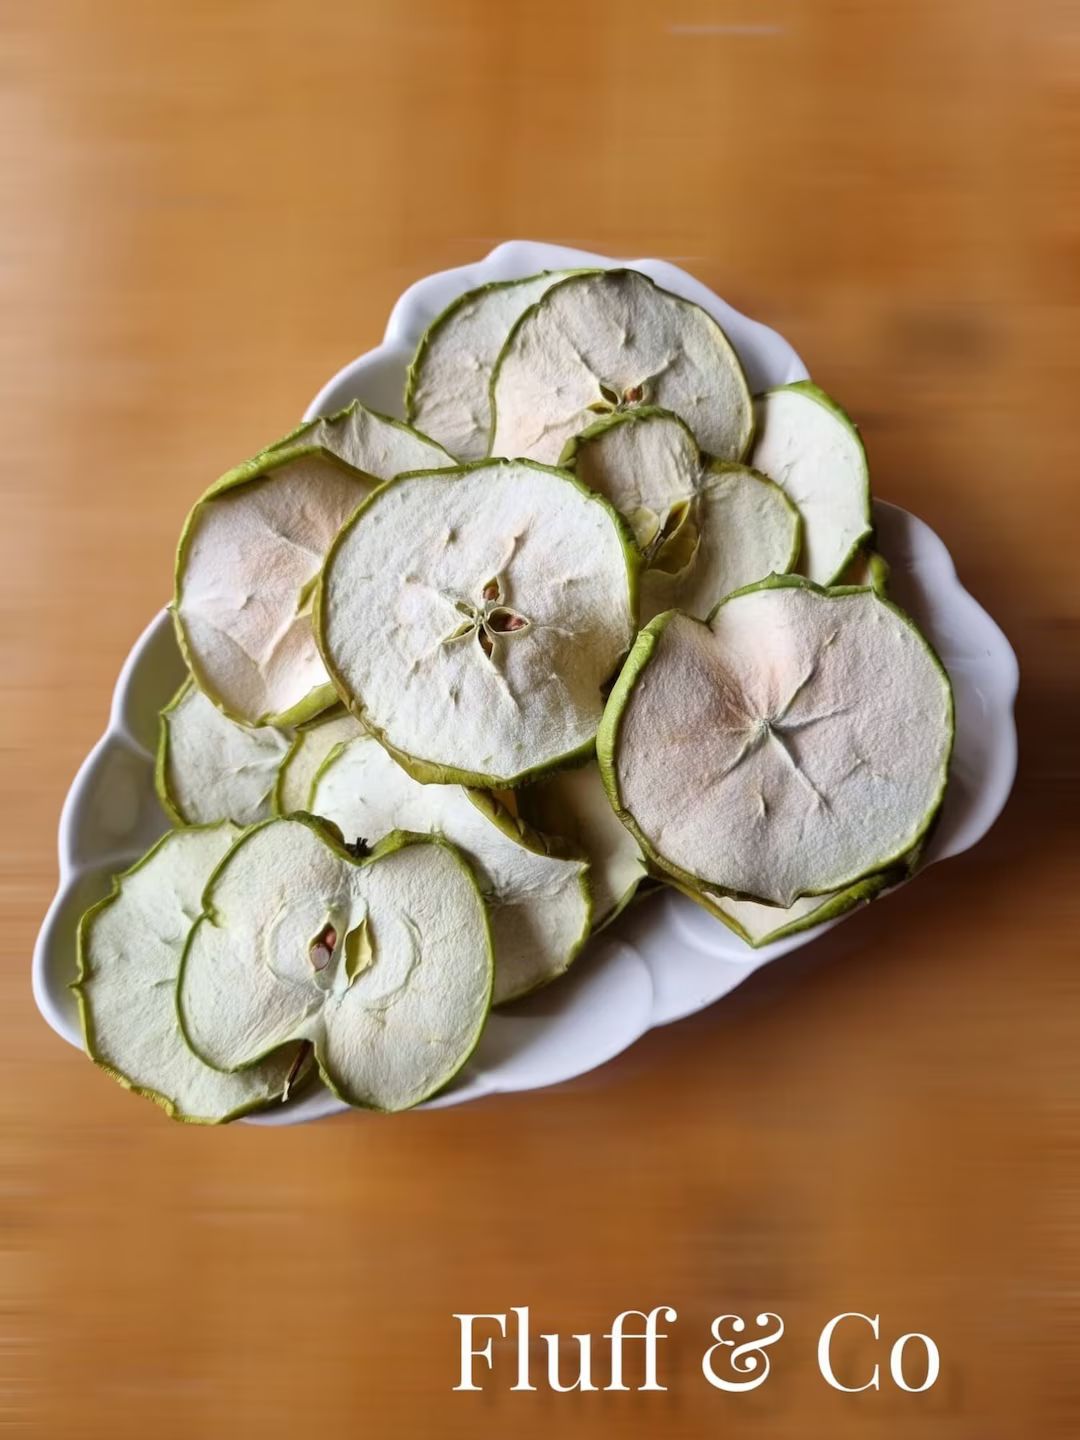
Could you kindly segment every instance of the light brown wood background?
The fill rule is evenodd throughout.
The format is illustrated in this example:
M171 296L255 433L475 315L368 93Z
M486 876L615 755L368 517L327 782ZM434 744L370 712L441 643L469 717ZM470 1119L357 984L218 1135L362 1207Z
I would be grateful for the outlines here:
M297 3L293 0L8 0L0 8L0 511L3 960L0 997L2 1424L42 1439L559 1436L908 1437L985 1440L1076 1435L1080 1195L1075 834L1077 711L1078 154L1080 9L1065 0L544 0ZM711 1012L652 1036L603 1071L555 1091L389 1121L358 1116L289 1132L185 1130L125 1093L53 1037L32 1009L27 969L34 935L55 882L54 825L69 778L103 725L117 665L167 591L175 536L193 496L216 474L289 426L325 376L378 338L390 305L406 283L517 235L670 258L787 335L864 425L878 492L917 511L946 537L964 579L1016 642L1023 666L1020 785L1005 818L978 851L928 872L914 889L765 973ZM664 1395L509 1395L507 1372L482 1396L455 1395L455 1312L529 1304L543 1328L602 1333L616 1310L664 1303L680 1310ZM885 1334L927 1330L942 1349L942 1379L930 1395L836 1394L816 1375L813 1340L831 1314L880 1311ZM768 1385L744 1398L710 1391L696 1367L714 1313L779 1310L789 1326Z

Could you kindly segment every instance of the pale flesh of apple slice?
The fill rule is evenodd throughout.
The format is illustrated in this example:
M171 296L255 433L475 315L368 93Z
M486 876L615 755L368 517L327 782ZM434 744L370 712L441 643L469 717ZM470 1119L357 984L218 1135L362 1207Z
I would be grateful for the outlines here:
M779 484L797 506L803 520L803 543L799 569L805 576L821 586L835 583L859 546L872 532L869 473L865 450L857 428L837 403L812 382L805 381L765 392L755 400L756 430L750 464Z
M699 307L664 290L637 271L613 270L573 275L550 287L514 326L499 357L492 379L492 454L525 457L555 463L567 441L601 415L648 404L670 410L686 421L703 451L720 459L741 460L750 442L753 424L751 399L737 355L718 323Z
M457 847L471 865L489 909L495 957L494 1004L517 998L561 975L576 957L589 933L591 908L586 861L550 854L542 836L513 820L488 795L455 785L421 784L411 778L373 737L365 735L345 741L332 752L315 778L310 803L312 812L336 824L349 843L360 837L370 845L397 829L440 835Z
M124 1085L161 1105L175 1119L199 1123L219 1123L286 1098L290 1080L300 1068L302 1053L296 1044L281 1050L253 1068L234 1075L221 1073L197 1059L185 1042L176 1016L176 985L184 943L201 906L201 895L212 873L241 832L234 825L223 823L210 827L169 832L136 865L115 880L112 893L84 914L78 930L78 978L74 987L79 1001L86 1047L91 1058Z
M313 593L326 552L344 522L374 486L371 478L327 451L309 446L268 452L222 478L192 509L179 543L173 612L180 646L196 684L230 717L249 726L298 724L332 704L336 698L316 646L311 623Z
M227 819L243 826L267 818L278 771L290 741L274 727L244 727L227 718L189 679L161 714L155 776L159 798L170 817L177 825L204 825Z
M611 922L629 903L645 875L645 862L640 846L611 808L595 760L586 765L557 772L515 793L518 810L528 822L547 834L556 835L582 850L589 862L589 880L593 901L593 932Z
M503 461L402 477L378 489L343 530L328 556L317 600L316 625L321 651L339 692L361 721L417 780L465 783L485 788L512 787L591 750L603 705L603 686L620 664L636 629L637 552L615 510L566 473L523 462Z
M395 835L362 860L351 855L328 828L309 817L273 819L248 831L213 877L185 950L178 992L180 1020L190 1046L209 1064L229 1072L249 1066L289 1041L310 1040L322 1078L337 1095L351 1104L388 1111L407 1109L442 1089L469 1059L484 1026L491 1000L492 955L486 910L470 870L455 849L436 839Z
M422 336L408 372L405 397L408 420L433 437L461 461L481 459L487 454L490 436L490 381L496 360L510 330L522 313L567 272L545 272L518 280L491 283L463 293L434 320Z
M641 622L673 607L702 619L724 595L773 573L784 573L794 567L800 547L801 526L798 512L779 486L746 466L704 458L687 424L669 412L648 407L603 419L569 442L562 460L592 489L612 500L634 531L647 563L641 582Z
M358 401L354 401L340 411L305 422L269 448L274 450L302 445L322 447L378 481L386 480L406 471L437 468L454 464L454 459L440 444L403 422L369 409Z
M949 678L928 644L905 615L870 589L825 591L790 575L764 581L722 601L707 624L671 611L643 629L609 699L597 746L601 771L612 803L656 864L685 884L788 907L798 898L845 888L892 865L914 848L937 814L944 792L954 729Z
M317 773L329 755L337 746L366 733L356 719L342 707L338 706L299 727L279 769L273 795L273 813L282 815L311 810L312 788Z

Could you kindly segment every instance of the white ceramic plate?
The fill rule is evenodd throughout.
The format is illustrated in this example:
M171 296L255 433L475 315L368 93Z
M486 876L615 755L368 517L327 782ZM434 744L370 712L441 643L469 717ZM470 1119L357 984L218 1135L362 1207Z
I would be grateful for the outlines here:
M762 965L819 938L843 918L754 952L699 908L672 891L642 901L594 942L567 977L536 995L492 1016L476 1056L461 1078L431 1105L457 1104L486 1094L537 1088L570 1079L606 1062L651 1028L696 1012L729 992ZM163 610L137 641L118 678L107 730L80 768L62 809L59 834L60 885L40 932L33 960L33 993L44 1018L66 1041L81 1046L77 1011L69 986L75 975L75 929L81 912L108 890L110 877L136 859L168 827L152 784L158 712L175 691L184 673L169 618ZM957 732L950 789L924 863L938 862L972 847L993 824L1011 790L1017 762L1013 708L1018 680L1016 657L999 627L960 584L946 548L925 523L880 500L874 505L880 548L892 567L891 594L917 619L936 647L952 678L956 696ZM754 391L806 377L807 370L790 345L774 332L735 311L687 274L664 261L620 261L554 246L515 241L500 246L479 263L427 277L408 289L393 309L382 345L342 369L316 396L304 418L334 410L356 398L387 412L400 415L406 365L426 324L462 291L490 281L521 277L544 269L629 264L714 314L735 344ZM252 1123L285 1124L306 1121L348 1108L318 1088L295 1103L250 1119Z

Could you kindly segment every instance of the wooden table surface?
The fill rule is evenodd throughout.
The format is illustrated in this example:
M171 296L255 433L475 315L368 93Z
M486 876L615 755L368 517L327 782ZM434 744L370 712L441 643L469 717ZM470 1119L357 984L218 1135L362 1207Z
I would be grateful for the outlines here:
M934 1437L979 1440L1077 1434L1080 1225L1075 824L1077 797L1077 434L1080 11L1066 0L598 0L297 3L293 0L9 0L0 10L0 344L3 819L1 1426L47 1439L381 1437ZM29 997L29 952L55 882L55 822L70 777L104 723L117 666L168 589L174 544L189 502L215 475L288 427L327 374L376 341L397 293L425 272L473 259L510 236L670 258L787 336L864 426L877 492L923 515L947 540L964 581L1000 620L1022 657L1022 772L1012 804L988 841L691 1020L651 1035L606 1069L555 1090L397 1119L350 1117L292 1131L185 1129L124 1092L46 1030ZM457 1313L530 1305L538 1329L602 1334L618 1310L675 1306L663 1394L511 1394L505 1367L480 1395L457 1394ZM847 1342L845 1364L884 1366L880 1393L838 1394L818 1375L813 1348L823 1322L843 1311L879 1312L884 1337L927 1331L941 1348L941 1379L927 1395L903 1395L888 1382L887 1349ZM788 1327L768 1384L742 1396L710 1389L699 1371L711 1316L778 1311Z

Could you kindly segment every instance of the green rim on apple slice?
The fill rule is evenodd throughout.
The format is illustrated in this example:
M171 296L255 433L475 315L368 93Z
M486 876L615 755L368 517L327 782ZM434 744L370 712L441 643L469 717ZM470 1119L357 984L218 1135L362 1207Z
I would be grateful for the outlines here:
M531 825L580 849L589 859L588 877L593 899L593 933L613 921L633 897L647 870L640 846L611 808L595 760L583 766L560 771L509 795L518 812Z
M944 794L953 735L952 690L942 664L909 618L870 589L820 589L799 576L772 577L724 599L706 623L670 611L645 626L611 693L596 746L608 797L654 864L684 884L787 908L803 896L838 891L895 864L915 846L935 818Z
M779 484L797 506L803 520L803 542L799 571L819 585L835 584L857 549L873 533L868 463L858 429L839 405L811 381L803 381L765 392L755 400L756 430L750 464Z
M377 412L355 400L346 407L326 417L318 417L303 423L268 449L272 451L301 444L321 447L377 480L385 480L406 471L437 468L457 463L443 446L405 423Z
M504 1003L531 991L562 974L578 954L589 934L592 909L585 860L554 854L544 837L507 814L487 792L471 791L457 785L420 784L409 776L372 735L363 735L346 741L332 751L316 776L311 795L310 811L336 825L348 842L359 838L370 845L396 830L440 835L459 849L473 869L489 911L495 958L494 1004Z
M336 698L315 644L311 622L312 597L327 549L343 524L376 484L371 477L317 446L269 451L224 476L196 504L188 518L178 546L173 613L180 647L197 686L229 717L243 724L287 726L300 723L328 707Z
M340 704L298 727L278 772L272 798L272 810L275 815L286 815L299 811L311 811L312 787L317 773L329 755L338 745L366 733L356 719Z
M705 909L751 947L757 949L789 936L814 928L876 898L883 890L900 881L906 872L902 868L878 873L840 891L797 899L791 907L781 907L716 895L686 886L675 886L686 896Z
M275 728L242 726L229 719L188 679L161 713L154 780L161 804L176 825L205 825L226 819L243 826L267 818L271 812L271 799L289 740Z
M407 1109L443 1089L467 1062L480 1037L490 1008L493 968L488 918L476 881L460 854L440 839L396 834L362 859L351 854L329 827L309 816L273 819L249 830L213 874L185 948L178 990L179 1019L191 1048L210 1065L227 1072L243 1070L290 1041L310 1041L322 1079L338 1097L354 1105L388 1111Z
M513 324L551 285L571 272L553 270L511 281L492 282L459 295L429 326L420 340L406 377L405 404L409 421L429 433L461 461L481 459L487 454L490 436L490 380L498 356ZM408 469L432 468L418 463Z
M568 443L561 461L592 489L606 496L630 524L647 564L641 580L641 621L673 607L703 618L724 595L770 574L793 570L800 550L801 528L799 513L780 487L766 477L739 463L711 460L703 456L689 427L672 412L647 407L604 417Z
M886 596L888 591L890 572L889 564L880 553L864 544L855 553L845 568L838 583L846 586L867 587L874 589L880 596Z
M491 383L492 425L491 453L555 463L567 442L601 415L648 405L670 410L686 421L704 452L721 459L740 460L748 449L753 427L752 401L738 357L720 326L703 309L664 290L641 273L625 269L574 274L551 286L515 323L499 356Z
M126 1087L156 1102L173 1118L194 1123L221 1123L284 1099L303 1064L304 1050L296 1044L279 1050L256 1067L234 1075L223 1074L202 1062L187 1046L176 1017L176 983L185 941L200 908L203 888L240 833L234 825L224 823L170 832L130 869L115 879L111 894L84 913L78 928L78 978L75 984L87 1052L93 1060Z
M315 629L325 665L350 710L420 782L463 783L485 788L510 788L591 752L604 703L604 686L621 664L636 631L636 579L640 556L616 510L565 472L522 461L487 461L458 468L399 477L373 493L339 534L328 554L316 600Z

